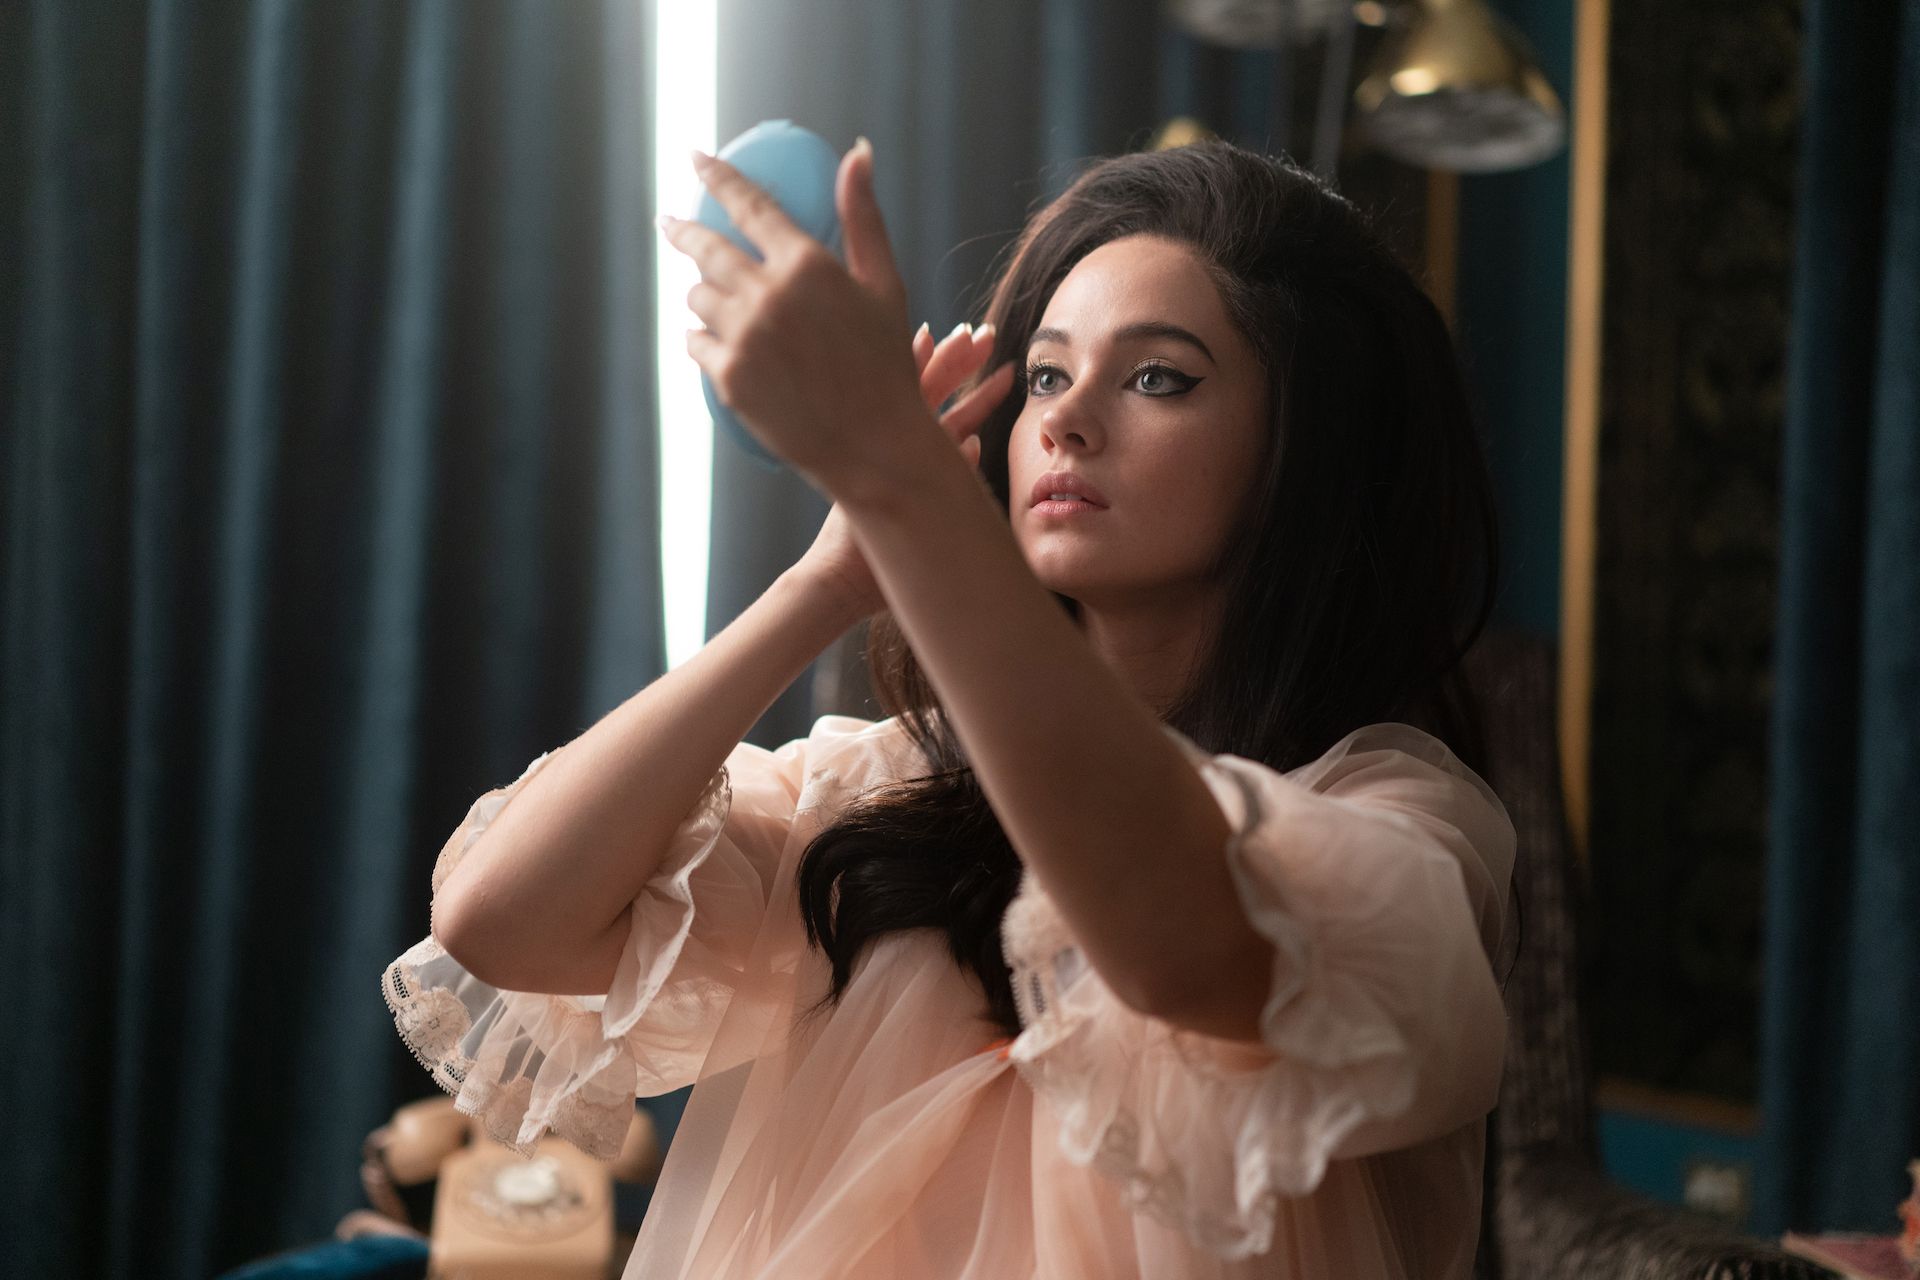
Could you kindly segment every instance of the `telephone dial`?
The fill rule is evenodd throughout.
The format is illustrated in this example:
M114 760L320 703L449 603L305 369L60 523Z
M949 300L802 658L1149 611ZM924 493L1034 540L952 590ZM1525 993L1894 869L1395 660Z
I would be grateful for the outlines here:
M362 1182L373 1209L347 1215L335 1232L343 1240L366 1234L399 1234L428 1240L427 1280L617 1280L632 1246L632 1234L616 1231L614 1183L649 1185L657 1179L664 1160L651 1115L637 1108L620 1156L610 1163L589 1156L562 1138L543 1134L529 1158L489 1137L479 1119L458 1113L450 1096L404 1104L363 1143Z

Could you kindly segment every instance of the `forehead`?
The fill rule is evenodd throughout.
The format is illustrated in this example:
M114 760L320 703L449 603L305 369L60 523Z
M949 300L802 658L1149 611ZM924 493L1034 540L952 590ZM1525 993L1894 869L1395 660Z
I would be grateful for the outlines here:
M1042 324L1067 328L1077 341L1084 335L1071 322L1076 315L1097 322L1091 337L1132 321L1145 319L1171 321L1210 335L1228 322L1225 307L1198 253L1184 243L1158 236L1139 234L1115 239L1097 247L1076 263L1049 299Z

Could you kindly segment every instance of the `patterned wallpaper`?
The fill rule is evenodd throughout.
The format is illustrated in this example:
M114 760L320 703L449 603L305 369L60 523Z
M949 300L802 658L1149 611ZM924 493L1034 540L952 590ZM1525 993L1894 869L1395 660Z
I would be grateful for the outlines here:
M1603 1074L1748 1104L1755 1099L1763 871L1767 839L1767 732L1776 577L1779 471L1799 100L1799 0L1613 0L1612 16L1592 770L1592 864L1597 915L1593 1020L1597 1067Z

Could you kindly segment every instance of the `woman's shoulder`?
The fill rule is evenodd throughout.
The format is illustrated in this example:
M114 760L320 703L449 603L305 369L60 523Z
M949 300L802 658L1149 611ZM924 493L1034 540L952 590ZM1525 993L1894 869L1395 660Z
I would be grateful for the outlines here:
M903 777L925 765L918 745L898 716L875 719L836 713L817 716L806 739L808 779L817 786L837 782L854 789Z
M905 729L897 715L877 720L848 714L826 713L816 717L807 735L809 743L827 746L855 744L866 749L877 749L905 737Z
M1315 763L1339 759L1366 751L1397 751L1409 757L1445 770L1472 782L1491 795L1491 789L1483 778L1451 749L1445 741L1427 728L1403 721L1383 721L1363 725L1351 731L1335 742Z
M1482 809L1495 826L1512 824L1506 807L1485 778L1460 758L1442 739L1426 729L1404 721L1380 721L1356 727L1332 743L1318 757L1278 774L1289 781L1317 792L1340 793L1399 791L1398 783L1435 783L1445 780L1445 790L1463 799L1469 808ZM1196 760L1212 759L1216 756L1170 726L1162 725Z
M1443 740L1424 729L1405 722L1393 721L1364 725L1343 736L1325 754L1294 774L1324 794L1397 811L1437 832L1449 846L1458 849L1455 833L1478 858L1501 896L1517 855L1517 831L1509 810L1486 780L1453 752ZM1488 903L1486 911L1505 912L1505 902Z
M847 714L835 713L825 713L816 717L809 734L810 738L835 738L876 732L897 722L898 717L890 717L884 720L875 720Z

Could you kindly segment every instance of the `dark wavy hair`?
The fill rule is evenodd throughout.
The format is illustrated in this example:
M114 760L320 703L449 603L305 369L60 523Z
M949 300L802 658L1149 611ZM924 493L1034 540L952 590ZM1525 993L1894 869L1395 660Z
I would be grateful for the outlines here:
M1238 527L1214 565L1227 584L1225 615L1176 702L1161 718L1209 752L1237 754L1286 772L1316 758L1358 726L1400 720L1429 731L1484 776L1481 724L1459 664L1490 616L1500 560L1492 486L1448 328L1434 305L1358 208L1314 175L1285 160L1212 140L1195 145L1095 159L1005 250L983 317L998 330L988 370L1021 358L1053 292L1076 263L1101 244L1133 233L1168 237L1194 248L1267 374L1273 427ZM1021 1030L999 934L1003 913L1017 890L1022 868L897 621L884 611L871 620L866 658L879 705L918 743L931 771L869 790L808 844L797 877L807 939L832 961L832 988L812 1012L840 1000L867 945L898 929L939 929L955 962L980 981L988 1019L1012 1036ZM982 428L981 471L1002 505L1008 504L1007 443L1028 391L1017 384ZM1077 622L1077 602L1054 593Z

